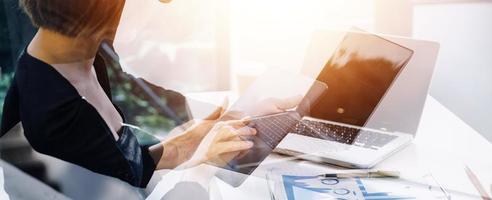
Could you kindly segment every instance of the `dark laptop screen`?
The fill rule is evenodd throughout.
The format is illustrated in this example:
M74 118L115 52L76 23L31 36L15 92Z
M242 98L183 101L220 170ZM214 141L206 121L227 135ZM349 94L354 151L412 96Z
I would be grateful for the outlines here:
M347 34L321 72L317 79L318 81L326 83L328 89L311 108L311 112L309 116L316 118L359 126L364 126L371 115L399 73L408 62L412 55L413 51L375 35L364 33L359 33L351 32Z

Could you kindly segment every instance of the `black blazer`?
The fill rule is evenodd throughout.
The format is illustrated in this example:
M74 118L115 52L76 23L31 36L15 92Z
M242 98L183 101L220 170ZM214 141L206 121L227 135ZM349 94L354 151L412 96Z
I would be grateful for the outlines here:
M119 132L120 138L116 141L107 125L95 108L79 95L75 88L57 71L47 63L33 57L25 51L19 60L18 66L4 103L4 110L0 132L1 137L21 121L24 129L24 133L31 146L37 151L86 168L94 172L118 178L134 186L141 187L146 187L156 167L154 162L149 153L148 148L140 146L130 129L123 127ZM98 53L94 64L99 82L111 100L111 94L108 78L106 73L104 59ZM122 116L124 121L124 117L119 108L115 105Z

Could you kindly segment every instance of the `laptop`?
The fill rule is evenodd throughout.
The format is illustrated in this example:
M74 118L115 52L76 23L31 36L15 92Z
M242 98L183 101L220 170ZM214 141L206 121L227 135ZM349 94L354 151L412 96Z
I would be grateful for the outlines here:
M344 34L339 45L319 73L317 80L326 83L329 87L327 92L312 105L310 113L302 117L300 122L282 141L276 148L275 152L314 161L327 163L350 168L370 168L404 147L414 139L428 92L437 56L439 45L435 42L388 36L378 36L366 33L352 32L321 31L314 34L310 51L322 52L327 46L328 38L332 39ZM349 71L339 71L348 64L341 66L333 63L350 63L354 58L341 57L336 55L348 53L346 49L351 49L362 55L366 54L391 60L396 64L393 71L376 69L385 65L369 64L370 68L378 73L367 73L362 64L358 64L356 69ZM388 80L381 84L371 83L375 80ZM319 58L324 57L319 55L317 63L321 62Z
M218 177L234 186L239 186L248 176L237 177L237 173L249 175L272 151L309 160L328 163L351 168L369 168L398 150L409 144L415 134L428 90L437 54L438 45L425 41L415 41L404 38L398 38L398 43L376 35L360 32L343 33L337 47L317 74L317 82L325 83L329 88L322 95L312 94L319 92L318 86L312 88L295 110L268 116L253 118L249 125L259 130L257 135L250 139L256 144L246 156L231 161L224 168L230 171L226 173L221 172ZM314 35L310 51L314 50L319 54L323 54L326 41L333 41L334 32L319 32ZM411 108L404 113L389 116L402 107ZM402 46L402 42L423 53L415 53L412 49ZM411 63L411 69L404 68Z

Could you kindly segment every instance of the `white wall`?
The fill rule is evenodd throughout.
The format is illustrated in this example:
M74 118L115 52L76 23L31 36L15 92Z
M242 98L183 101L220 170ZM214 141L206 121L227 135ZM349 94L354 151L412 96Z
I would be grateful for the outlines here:
M488 0L374 0L375 31L381 33L405 36L412 36L416 38L431 40L439 42L441 47L431 88L431 95L489 140L492 141L492 106L492 1Z
M414 6L413 19L413 37L434 40L441 43L441 49L430 94L492 142L492 22L492 1L485 1L471 2L461 1L464 3L424 4L418 4Z

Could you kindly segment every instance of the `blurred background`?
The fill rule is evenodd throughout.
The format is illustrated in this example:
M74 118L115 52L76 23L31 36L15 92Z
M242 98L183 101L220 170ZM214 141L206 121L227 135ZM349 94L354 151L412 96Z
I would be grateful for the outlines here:
M343 29L354 26L373 32L437 41L442 44L431 89L431 95L489 140L492 141L492 114L492 44L492 0L306 0L302 1L286 0L207 0L175 0L169 4L162 4L155 0L127 0L117 37L114 45L122 60L123 69L134 76L144 78L154 84L183 93L242 89L257 76L268 69L277 68L296 71L301 69L306 49L313 31L321 29ZM126 185L112 179L93 174L76 166L33 153L21 134L12 133L0 140L1 155L3 159L17 166L70 197L76 197L114 199L136 194ZM0 0L0 105L15 69L15 62L36 31L18 7L18 0ZM110 188L119 188L119 194L104 194ZM83 180L92 182L82 190L78 187ZM91 191L92 197L87 197L86 191Z

